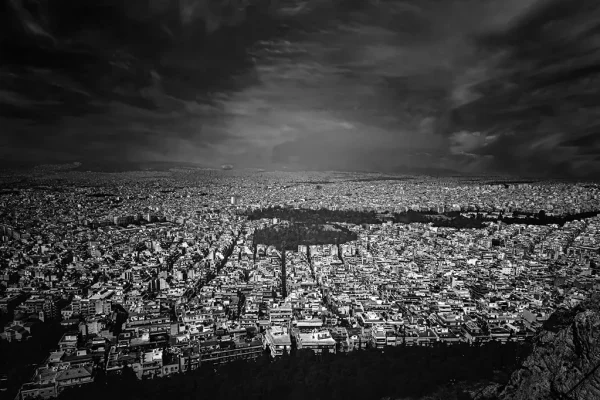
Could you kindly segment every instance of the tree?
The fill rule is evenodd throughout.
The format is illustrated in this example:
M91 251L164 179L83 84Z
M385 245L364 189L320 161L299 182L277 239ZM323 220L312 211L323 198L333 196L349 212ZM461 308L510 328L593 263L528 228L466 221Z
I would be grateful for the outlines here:
M121 381L125 384L130 384L138 380L137 376L133 368L126 363L123 367L121 377Z
M544 210L540 210L538 214L538 218L541 220L545 220L546 218L546 214Z

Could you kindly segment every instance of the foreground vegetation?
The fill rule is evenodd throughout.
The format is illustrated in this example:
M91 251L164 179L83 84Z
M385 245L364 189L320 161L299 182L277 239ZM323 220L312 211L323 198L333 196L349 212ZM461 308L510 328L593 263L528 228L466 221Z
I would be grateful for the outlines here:
M4 395L13 400L19 390L21 385L27 381L31 376L37 364L43 361L50 351L53 350L64 332L59 323L55 322L49 322L47 323L40 323L32 327L32 336L27 340L9 342L5 340L0 340L0 376L5 376L7 380L7 384L4 388L6 392L0 392L0 398Z
M120 399L137 400L172 399L274 399L278 400L293 399L334 400L420 397L435 393L444 393L443 399L467 399L471 396L463 389L467 383L490 382L507 383L510 374L530 352L531 348L529 344L508 343L503 345L497 342L479 346L461 344L453 346L417 347L398 347L386 348L384 352L372 350L358 351L345 354L326 354L318 356L307 350L301 350L272 362L266 356L254 362L238 361L223 366L218 369L205 365L196 371L148 381L138 381L129 369L121 377L99 377L94 384L66 391L60 396L61 400L81 399L92 400Z

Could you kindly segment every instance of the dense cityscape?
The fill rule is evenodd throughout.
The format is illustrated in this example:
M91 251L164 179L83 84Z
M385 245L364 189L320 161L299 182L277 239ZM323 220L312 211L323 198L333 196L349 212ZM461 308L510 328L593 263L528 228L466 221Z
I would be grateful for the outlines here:
M595 184L474 178L397 177L375 173L228 171L189 168L116 173L88 172L47 166L25 176L3 174L0 195L0 302L2 351L14 356L1 358L2 391L19 400L56 397L69 388L92 384L99 377L131 374L141 380L178 375L208 366L217 371L219 366L241 360L276 359L308 351L319 357L359 351L383 351L392 347L528 343L556 310L575 307L599 289L600 247L599 186Z
M0 400L600 400L600 95L600 0L0 0Z

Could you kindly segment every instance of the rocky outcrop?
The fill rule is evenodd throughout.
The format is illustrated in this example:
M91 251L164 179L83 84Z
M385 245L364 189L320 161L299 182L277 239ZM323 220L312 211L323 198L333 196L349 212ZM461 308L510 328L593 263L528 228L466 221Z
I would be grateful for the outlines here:
M597 299L575 309L556 312L546 324L536 341L532 354L527 358L522 367L513 373L509 382L500 395L502 400L568 399L600 399L600 303Z

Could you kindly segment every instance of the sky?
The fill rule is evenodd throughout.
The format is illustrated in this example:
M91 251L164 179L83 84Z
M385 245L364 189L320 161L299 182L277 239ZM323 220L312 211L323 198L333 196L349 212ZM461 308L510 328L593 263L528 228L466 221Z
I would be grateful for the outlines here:
M594 179L600 176L600 144L598 111L600 58L600 3L584 0L292 0L244 2L240 0L134 0L123 3L115 0L1 0L6 21L0 21L0 48L5 56L0 63L0 157L4 164L78 162L103 165L145 162L186 162L207 166L232 165L236 168L353 170L436 175L461 174Z

